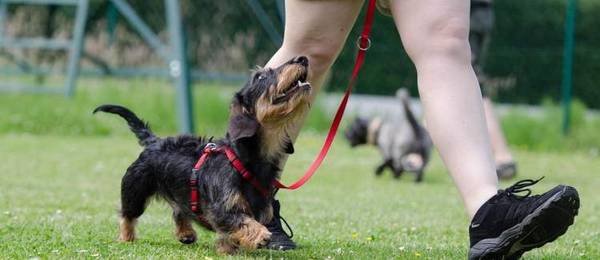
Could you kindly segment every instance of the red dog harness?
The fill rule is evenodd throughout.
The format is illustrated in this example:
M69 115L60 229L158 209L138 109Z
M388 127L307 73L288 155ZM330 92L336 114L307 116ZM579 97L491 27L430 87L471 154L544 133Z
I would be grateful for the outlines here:
M257 190L265 197L269 197L269 190L264 188L248 170L244 167L242 163L237 157L233 149L226 145L218 146L213 143L207 143L204 148L201 156L192 169L189 185L191 190L190 199L191 208L193 212L199 212L199 198L198 187L199 171L210 155L218 153L223 153L237 172Z

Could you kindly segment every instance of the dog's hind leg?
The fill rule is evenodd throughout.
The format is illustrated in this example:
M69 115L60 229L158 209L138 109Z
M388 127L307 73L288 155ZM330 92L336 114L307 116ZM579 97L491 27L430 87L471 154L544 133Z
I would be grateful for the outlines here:
M121 207L120 216L121 214L119 241L131 241L135 240L135 225L137 220L143 213L146 207L148 200L156 191L156 183L153 175L147 168L146 164L139 159L128 168L122 180L121 189Z
M418 183L422 182L424 173L424 171L420 170L421 171L417 171L416 174L416 178L415 182Z
M387 166L391 168L391 160L387 159L378 166L375 170L375 175L377 176L381 176L381 175Z
M177 206L173 206L173 217L176 227L176 236L179 241L184 244L190 244L195 242L197 238L196 232L193 228L190 217L186 214L181 211Z
M404 171L403 167L399 166L397 167L393 167L393 177L397 179L399 179L402 175Z

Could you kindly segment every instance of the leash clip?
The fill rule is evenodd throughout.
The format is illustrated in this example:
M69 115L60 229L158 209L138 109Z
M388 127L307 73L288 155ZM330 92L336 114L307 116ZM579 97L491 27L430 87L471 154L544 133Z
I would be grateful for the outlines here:
M360 51L367 51L371 46L371 40L368 36L360 35L357 39L356 44Z
M218 146L214 143L207 143L204 148L204 152L208 152L208 153L216 151L217 147Z

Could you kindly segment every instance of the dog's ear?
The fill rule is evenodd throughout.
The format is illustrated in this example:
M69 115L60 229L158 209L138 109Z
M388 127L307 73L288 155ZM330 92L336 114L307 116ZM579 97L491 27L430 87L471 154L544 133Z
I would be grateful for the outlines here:
M242 96L237 92L233 99L230 109L230 117L228 129L228 136L230 140L235 141L240 139L254 136L257 132L259 127L259 123L249 113L242 105Z

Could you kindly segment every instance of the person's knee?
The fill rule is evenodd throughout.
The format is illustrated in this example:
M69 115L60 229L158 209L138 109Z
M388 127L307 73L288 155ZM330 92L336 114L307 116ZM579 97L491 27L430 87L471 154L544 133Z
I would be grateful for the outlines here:
M471 63L471 52L468 39L469 31L468 25L461 21L445 20L447 21L434 23L428 28L422 29L426 31L417 32L417 36L405 41L405 45L407 52L415 64L418 66L429 61L438 61L442 60L458 63Z

